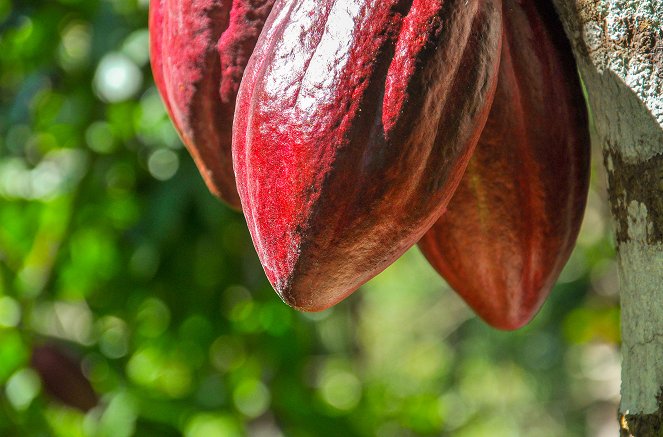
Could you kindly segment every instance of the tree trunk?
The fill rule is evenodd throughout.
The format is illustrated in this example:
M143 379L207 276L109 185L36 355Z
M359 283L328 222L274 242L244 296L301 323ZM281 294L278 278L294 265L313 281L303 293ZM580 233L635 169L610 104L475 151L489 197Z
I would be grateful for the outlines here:
M610 204L614 219L620 276L622 319L622 397L619 416L622 436L663 436L663 142L663 0L554 0L574 49L580 72L587 90L590 110L593 118L595 139L602 147L608 178Z

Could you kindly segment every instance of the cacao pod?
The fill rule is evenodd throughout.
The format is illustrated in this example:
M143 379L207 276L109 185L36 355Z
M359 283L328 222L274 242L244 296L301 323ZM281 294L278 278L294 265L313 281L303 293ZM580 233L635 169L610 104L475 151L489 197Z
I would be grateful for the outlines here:
M231 152L232 124L237 91L245 68L274 0L151 0L149 21L151 62L155 83L164 101L170 117L211 192L235 207L240 207L232 166Z
M83 411L87 411L95 407L98 402L98 397L90 383L84 375L81 369L80 363L62 350L58 346L46 344L34 347L32 352L31 365L39 375L46 393L63 404Z
M233 161L242 207L258 254L269 280L284 302L301 310L318 311L334 305L390 264L419 240L442 212L460 180L487 117L495 87L501 40L501 0L452 1L434 0L277 0L246 70L238 96L233 139Z
M551 6L547 2L504 0L504 38L497 90L487 124L465 174L445 213L419 243L421 250L433 266L482 318L495 327L515 330L529 321L542 305L570 254L580 227L588 190L590 145L585 104L570 46Z

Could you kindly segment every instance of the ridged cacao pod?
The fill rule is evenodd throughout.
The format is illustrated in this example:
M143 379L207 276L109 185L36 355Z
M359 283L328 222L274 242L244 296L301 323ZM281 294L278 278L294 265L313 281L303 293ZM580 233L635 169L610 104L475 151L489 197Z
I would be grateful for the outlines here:
M571 49L553 10L547 2L504 0L504 38L497 90L489 118L473 157L447 211L419 243L421 250L433 266L479 315L490 324L500 329L515 329L527 323L538 310L549 293L572 250L580 227L588 191L590 147L586 109Z
M83 411L87 411L95 407L99 401L97 395L89 382L82 372L80 363L62 350L58 346L46 344L34 347L32 352L31 365L39 375L46 393L63 404Z
M274 1L267 0L151 0L149 22L151 63L155 83L165 103L170 117L211 192L235 207L240 207L232 166L231 152L232 124L237 91L246 65Z
M277 0L247 68L238 96L233 142L233 160L242 207L258 254L269 280L285 303L305 311L318 311L337 303L390 264L417 241L437 219L451 197L471 156L489 111L496 81L501 41L501 0L450 1L434 0Z

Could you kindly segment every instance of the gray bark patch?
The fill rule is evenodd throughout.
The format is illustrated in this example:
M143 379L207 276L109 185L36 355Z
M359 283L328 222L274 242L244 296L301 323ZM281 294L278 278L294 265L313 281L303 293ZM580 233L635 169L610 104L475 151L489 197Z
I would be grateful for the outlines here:
M634 202L646 206L648 221L643 241L648 244L663 243L663 155L656 155L644 161L637 163L629 163L624 161L619 153L608 150L605 154L606 168L608 168L608 188L611 200L611 208L615 222L617 242L620 243L632 240L629 230L629 223L633 219L629 209Z

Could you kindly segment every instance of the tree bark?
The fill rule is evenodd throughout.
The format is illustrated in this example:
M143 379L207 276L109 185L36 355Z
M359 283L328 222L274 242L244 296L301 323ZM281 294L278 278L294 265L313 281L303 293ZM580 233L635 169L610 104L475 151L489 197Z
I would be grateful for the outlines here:
M615 227L620 277L622 320L622 398L620 408L620 427L622 436L663 436L663 133L663 0L554 0L572 44L580 72L587 91L589 108L593 118L595 139L602 147L608 178L609 196Z

